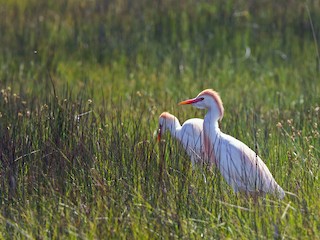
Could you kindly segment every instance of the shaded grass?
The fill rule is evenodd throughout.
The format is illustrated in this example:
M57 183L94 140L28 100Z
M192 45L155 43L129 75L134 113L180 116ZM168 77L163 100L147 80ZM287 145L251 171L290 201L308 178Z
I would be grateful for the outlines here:
M148 120L154 123L147 128L142 118L148 110L142 96L133 97L135 103L140 107L125 118L117 108L112 110L96 110L92 101L74 102L53 97L51 104L37 107L35 112L24 115L28 104L21 105L18 97L5 90L2 97L6 96L11 109L19 110L13 113L6 112L2 119L16 124L10 125L4 121L0 132L5 132L2 148L2 186L1 195L3 228L4 237L14 236L21 237L31 236L96 238L105 237L117 238L132 235L137 238L146 237L179 237L186 238L211 237L216 238L253 236L260 238L303 236L317 237L318 195L318 161L319 151L312 146L318 144L319 134L316 122L319 116L319 109L310 109L303 124L299 122L299 117L293 113L286 113L294 118L285 122L280 120L278 127L268 124L284 118L278 112L256 115L240 111L239 115L248 114L247 125L255 132L256 140L252 139L250 131L243 131L244 126L232 132L240 138L249 143L258 142L261 153L279 183L287 190L294 193L297 197L287 196L283 203L271 198L261 201L256 205L239 196L235 196L217 172L199 168L192 170L188 158L177 144L169 139L158 146L152 137L156 116ZM309 139L306 144L302 144L305 138Z

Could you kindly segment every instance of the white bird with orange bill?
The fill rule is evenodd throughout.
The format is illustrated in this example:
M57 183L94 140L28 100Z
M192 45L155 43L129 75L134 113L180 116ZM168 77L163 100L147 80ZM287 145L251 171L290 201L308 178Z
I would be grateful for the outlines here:
M158 140L159 141L166 130L169 130L172 136L178 140L183 146L190 158L193 166L203 160L202 146L203 144L203 119L195 118L189 119L184 122L182 126L177 118L173 115L167 112L163 112L159 117Z
M207 109L208 111L204 118L203 129L204 148L205 160L208 161L209 166L215 165L220 171L226 182L232 187L235 192L242 192L251 196L257 196L264 195L267 193L275 195L281 199L285 196L285 192L277 183L270 172L268 168L258 155L244 143L233 137L222 132L219 127L218 121L222 119L224 113L224 109L221 98L217 92L211 89L206 89L198 94L198 97L180 102L179 105L191 104L195 107L201 109Z

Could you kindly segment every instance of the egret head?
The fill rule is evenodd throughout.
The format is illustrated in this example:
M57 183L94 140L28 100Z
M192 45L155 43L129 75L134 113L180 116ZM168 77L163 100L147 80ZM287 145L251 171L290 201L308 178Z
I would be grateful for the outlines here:
M224 111L224 109L221 98L217 92L211 89L206 89L199 93L197 97L180 102L179 105L182 105L191 104L195 107L201 109L206 109L211 110L218 113L219 119L220 121L223 117Z
M167 128L171 126L175 120L175 117L171 114L167 112L164 112L160 114L159 118L159 122L158 131L157 140L160 141L162 136L165 132Z

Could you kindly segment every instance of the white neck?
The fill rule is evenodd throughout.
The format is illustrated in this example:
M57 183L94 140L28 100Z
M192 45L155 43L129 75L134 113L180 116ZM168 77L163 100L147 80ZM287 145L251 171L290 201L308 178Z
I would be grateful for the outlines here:
M204 130L212 136L213 135L219 134L221 132L219 126L218 122L219 116L218 114L210 109L209 109L206 115L205 114L204 123Z
M172 135L175 135L176 133L177 128L181 127L179 120L177 118L173 118L175 119L171 119L169 122L167 119L166 124L166 129L168 129Z
M218 122L219 116L209 109L209 110L205 116L203 125L204 131L204 149L206 153L210 166L215 163L218 168L219 166L219 159L220 135L221 133Z

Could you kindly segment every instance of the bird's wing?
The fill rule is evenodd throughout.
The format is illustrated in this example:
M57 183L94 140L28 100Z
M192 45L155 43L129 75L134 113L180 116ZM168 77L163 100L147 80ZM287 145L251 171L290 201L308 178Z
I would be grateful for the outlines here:
M201 158L202 160L203 152L202 145L203 139L202 141L203 135L203 119L194 118L186 121L182 126L177 137L183 145L191 159L193 163L198 162Z
M193 145L191 146L198 148L196 149L200 149L202 141L203 127L203 121L202 119L194 118L195 119L190 119L185 122L182 127L181 132L181 137L182 141L184 141L189 145Z
M258 155L246 145L240 141L228 135L226 135L222 143L224 151L220 153L220 169L222 174L226 180L234 189L248 191L252 191L270 192L279 191L279 187L273 177L268 168Z

